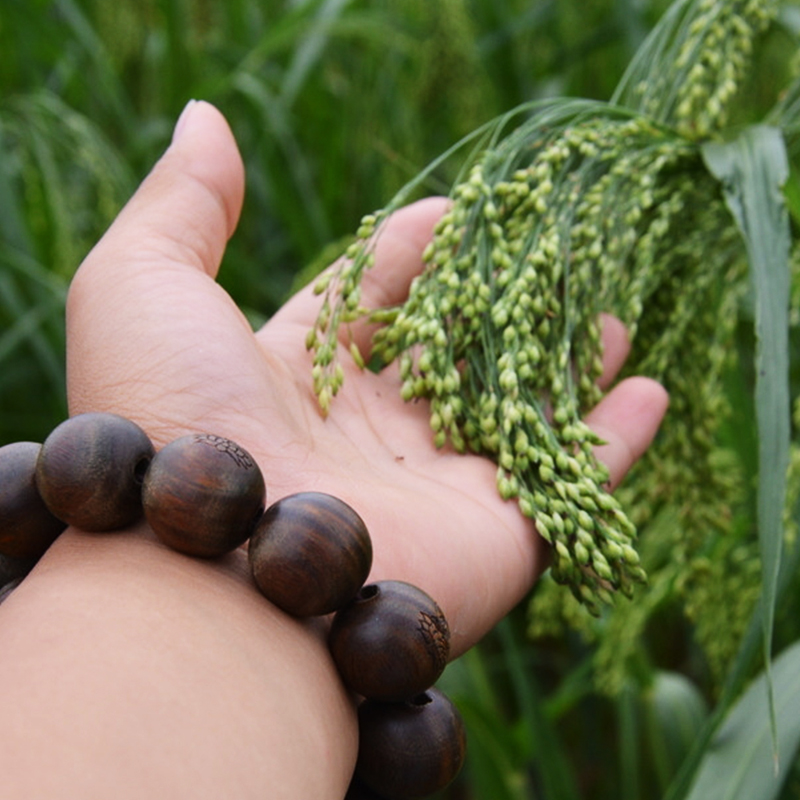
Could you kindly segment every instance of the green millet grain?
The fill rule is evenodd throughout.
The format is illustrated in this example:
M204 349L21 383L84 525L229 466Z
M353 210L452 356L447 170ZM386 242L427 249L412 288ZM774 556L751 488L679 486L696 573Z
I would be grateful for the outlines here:
M501 497L515 501L552 548L551 575L595 615L619 593L630 597L646 580L633 519L646 524L650 510L677 503L681 530L678 562L690 563L700 551L703 528L726 501L727 479L714 476L715 434L726 412L721 385L746 268L744 248L717 183L703 166L700 144L723 128L757 39L778 11L776 1L678 2L632 64L611 104L561 99L529 105L484 128L451 193L451 202L423 255L425 270L412 282L407 301L398 307L372 310L361 305L360 280L374 262L374 244L386 219L406 195L363 220L340 268L323 276L316 288L322 299L319 317L306 342L314 357L313 382L322 412L327 414L344 378L338 359L348 324L362 318L380 324L369 355L372 365L399 362L402 398L429 402L431 435L436 446L485 455L497 463L496 484ZM669 424L636 473L642 477L625 506L608 492L609 473L593 454L600 441L582 420L603 395L596 382L602 371L601 312L616 314L626 325L634 348L626 369L661 380L672 396ZM699 595L687 589L690 610L699 606ZM362 367L366 356L350 345L351 356Z

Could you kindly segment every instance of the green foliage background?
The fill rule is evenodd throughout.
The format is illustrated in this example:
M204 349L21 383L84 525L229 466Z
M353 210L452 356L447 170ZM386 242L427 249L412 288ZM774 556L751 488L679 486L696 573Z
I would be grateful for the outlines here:
M636 49L670 3L661 0L228 0L5 0L0 16L0 442L42 438L65 415L63 305L71 274L169 142L172 126L186 101L195 96L217 104L230 121L246 162L248 188L243 217L225 259L220 280L256 325L268 318L297 285L340 252L365 212L380 207L434 158L481 124L523 102L555 95L608 100ZM481 645L448 668L443 684L461 707L469 728L470 754L465 772L446 797L476 800L603 798L631 800L664 796L720 694L719 684L685 617L665 601L636 637L612 691L598 691L596 654L604 633L595 642L565 632L531 643L524 608L513 614ZM800 35L800 7L788 2L737 102L740 124L758 121L775 102L777 87L785 85ZM733 411L722 435L747 476L755 473L758 447L752 424L752 326L743 325L737 343L741 356L727 374L727 399ZM799 586L790 574L776 629L776 651L798 638ZM458 168L446 164L426 181L428 192L446 192ZM746 486L734 526L752 527L754 499ZM800 797L800 772L784 762L788 775L780 798ZM800 184L795 171L786 190L794 220L800 219ZM792 359L793 396L797 396L800 377L796 355ZM730 609L719 609L719 624L724 626Z
M58 309L72 271L168 143L174 122L188 98L197 97L215 102L230 119L247 164L248 192L242 223L224 264L221 281L255 320L266 318L288 295L295 275L330 244L351 233L364 212L380 205L440 152L480 124L524 100L556 92L606 98L630 55L664 4L590 2L464 2L460 0L380 2L243 0L215 3L198 0L124 0L110 4L95 0L8 0L0 17L0 188L3 280L0 290L0 362L3 372L0 422L3 440L42 436L64 412L61 362L63 347Z

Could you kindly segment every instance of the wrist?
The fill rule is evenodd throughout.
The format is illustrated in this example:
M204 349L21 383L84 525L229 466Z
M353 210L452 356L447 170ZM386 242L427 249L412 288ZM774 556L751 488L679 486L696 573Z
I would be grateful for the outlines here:
M41 604L27 600L28 631L49 630L57 646L43 671L53 678L53 665L79 666L78 692L69 693L68 711L97 709L97 698L115 697L110 712L125 711L136 720L137 731L123 739L142 755L150 741L141 739L153 724L181 729L175 740L190 762L198 752L213 754L218 728L169 708L177 697L182 708L194 709L199 686L229 743L263 701L258 720L268 735L255 740L271 746L266 776L279 773L295 793L302 790L309 734L320 744L320 756L330 754L330 732L338 742L346 721L330 702L330 675L338 673L336 695L344 696L344 686L365 698L357 713L360 732L356 776L391 797L417 797L438 791L453 779L464 761L464 724L452 703L432 686L448 661L450 629L435 600L413 585L390 580L364 586L372 560L371 538L357 511L331 495L311 491L290 495L264 509L265 485L259 466L245 450L226 437L199 433L177 438L156 452L147 434L136 423L114 414L90 413L67 419L48 436L32 464L29 448L4 450L14 489L2 501L11 546L22 546L42 526L25 514L38 508L71 528L54 557L63 561L56 593L63 602L57 630L40 625ZM45 741L15 740L45 751L66 738L52 735L67 714L54 717L47 697ZM332 656L319 660L320 628L298 623L296 618L323 617L336 611L327 641ZM94 717L79 752L95 756L110 718ZM241 616L242 600L257 599L255 588L272 603L267 613ZM330 774L319 770L310 781L338 792L341 772L334 766ZM227 566L212 592L199 590L210 578L211 558ZM145 522L121 549L117 533L143 514ZM322 689L329 707L319 718L316 704L308 705L308 689ZM127 693L132 686L156 704L131 705ZM337 763L352 766L352 745L333 754ZM268 632L274 635L274 650L250 643ZM220 752L224 767L238 755L228 743ZM248 711L230 723L237 699L248 703ZM289 644L282 612L290 614L296 627ZM152 559L165 545L172 549L154 572ZM32 594L50 574L45 561ZM301 629L316 637L313 645L296 637ZM247 570L239 546L249 539ZM100 772L120 770L109 757ZM186 561L186 555L206 559L203 567ZM91 541L91 558L75 557ZM98 607L102 624L97 632L92 612ZM133 658L117 663L127 648ZM98 664L119 669L98 673ZM310 669L297 669L311 655ZM233 689L219 678L234 677ZM105 590L115 599L105 604ZM162 774L158 785L170 785Z
M321 626L289 617L260 596L248 576L245 552L240 550L214 561L197 560L174 552L159 543L143 524L123 534L86 534L70 529L53 545L31 575L0 609L0 639L13 657L0 660L0 695L15 729L2 731L1 759L30 760L45 752L49 766L60 753L62 770L41 764L13 772L43 792L48 776L74 775L80 785L70 797L94 796L104 785L131 786L131 796L142 796L143 780L158 786L161 796L225 796L237 784L237 797L258 797L279 773L286 784L275 797L314 797L343 796L352 772L357 744L354 707L333 666ZM79 769L76 752L91 760ZM125 753L141 753L132 764Z

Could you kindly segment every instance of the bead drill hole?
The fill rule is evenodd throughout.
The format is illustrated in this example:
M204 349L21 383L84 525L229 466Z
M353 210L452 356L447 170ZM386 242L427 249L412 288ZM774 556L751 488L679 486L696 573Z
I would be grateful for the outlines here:
M417 707L422 707L432 702L433 698L426 692L421 692L423 693L418 694L411 698L408 702L409 705Z
M141 485L143 483L145 475L149 467L151 459L146 457L139 460L134 467L134 478L137 484Z
M380 594L380 588L374 584L370 584L361 588L356 596L355 600L360 602L372 599L376 597Z

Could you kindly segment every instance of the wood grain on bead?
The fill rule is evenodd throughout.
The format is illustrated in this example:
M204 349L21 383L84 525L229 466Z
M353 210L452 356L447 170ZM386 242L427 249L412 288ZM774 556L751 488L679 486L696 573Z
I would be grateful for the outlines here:
M263 476L257 464L247 451L229 439L209 434L192 434L178 439L165 446L153 458L144 480L142 499L146 519L158 537L170 547L190 555L204 557L217 557L234 550L246 541L263 511L266 491Z
M268 508L254 530L249 545L249 559L255 583L267 599L288 613L301 617L323 615L334 612L353 598L367 579L372 561L372 547L368 531L361 517L348 505L336 497L319 492L304 492L282 498Z
M154 452L152 444L143 430L131 420L110 413L85 413L68 419L55 428L44 442L37 462L36 479L38 489L48 507L55 516L85 531L110 531L129 525L141 516L141 497L142 477Z
M345 684L364 697L387 701L405 700L430 687L438 678L446 666L449 653L449 628L440 608L431 597L416 587L402 581L381 581L364 587L353 600L335 615L329 635L329 644L332 656Z
M466 734L462 718L452 702L440 691L432 688L405 703L384 703L366 700L358 708L359 732L359 747L356 774L362 782L388 800L425 797L446 787L457 775L463 764L466 752Z
M18 442L0 447L0 554L19 559L38 559L66 527L65 523L57 518L49 511L36 486L35 478L36 464L42 445L31 442Z

